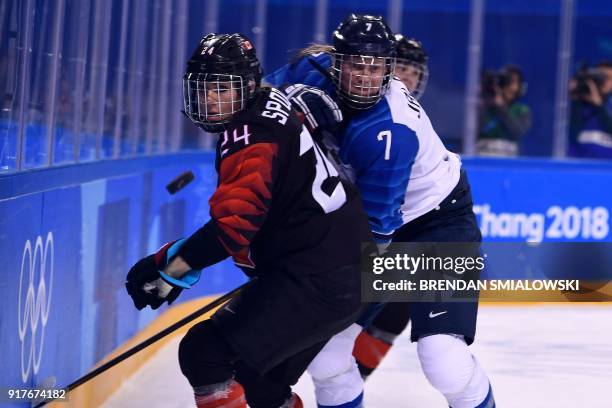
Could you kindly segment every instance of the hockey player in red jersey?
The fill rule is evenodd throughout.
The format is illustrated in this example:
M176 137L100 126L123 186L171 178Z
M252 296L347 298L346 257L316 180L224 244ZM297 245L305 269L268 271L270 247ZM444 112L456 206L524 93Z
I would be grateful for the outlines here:
M184 111L191 121L206 131L219 133L216 155L216 167L219 175L217 189L210 199L210 221L188 238L167 244L155 254L142 259L128 273L126 287L137 308L158 307L166 301L170 302L199 279L199 271L230 256L250 276L257 277L257 281L208 319L192 327L181 342L179 350L180 368L192 386L198 408L245 407L247 402L253 408L303 407L298 398L290 389L328 339L354 322L361 311L359 278L360 244L370 239L368 222L355 188L340 179L334 167L321 152L283 94L274 88L260 88L261 69L252 44L243 34L209 34L201 40L188 63L184 79Z

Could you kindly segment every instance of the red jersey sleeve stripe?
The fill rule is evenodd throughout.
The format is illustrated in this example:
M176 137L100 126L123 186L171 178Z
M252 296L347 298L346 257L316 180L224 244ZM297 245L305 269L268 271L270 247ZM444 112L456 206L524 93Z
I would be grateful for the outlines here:
M222 242L236 261L243 262L251 241L263 223L265 219L272 196L271 190L274 176L274 160L278 152L278 145L271 143L257 143L236 152L223 159L220 166L218 188L209 201L212 217L224 234L220 237Z

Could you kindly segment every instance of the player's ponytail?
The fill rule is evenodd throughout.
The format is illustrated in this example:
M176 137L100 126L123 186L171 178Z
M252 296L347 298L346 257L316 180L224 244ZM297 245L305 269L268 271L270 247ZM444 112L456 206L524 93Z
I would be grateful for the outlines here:
M321 52L326 53L333 53L335 48L331 45L325 44L311 43L309 46L298 51L293 57L290 62L294 63L304 57L314 54L321 53Z

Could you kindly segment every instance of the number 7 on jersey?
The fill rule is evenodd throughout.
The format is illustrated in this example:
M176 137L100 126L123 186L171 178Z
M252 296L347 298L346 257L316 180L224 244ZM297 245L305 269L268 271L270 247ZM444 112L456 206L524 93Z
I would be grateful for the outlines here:
M390 152L392 140L392 135L390 130L380 131L377 137L378 141L382 141L384 140L386 135L386 142L384 160L389 160L390 158Z

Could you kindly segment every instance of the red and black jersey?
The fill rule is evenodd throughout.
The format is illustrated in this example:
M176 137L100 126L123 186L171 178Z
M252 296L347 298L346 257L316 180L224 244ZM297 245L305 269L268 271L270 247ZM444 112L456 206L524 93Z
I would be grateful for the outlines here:
M367 218L355 188L338 177L338 173L316 144L291 107L290 103L280 91L272 88L262 88L247 109L236 114L217 142L216 166L219 177L217 189L209 200L211 220L186 241L179 253L193 268L202 269L231 255L237 265L253 270L256 275L270 267L312 272L331 269L342 265L359 263L361 243L371 240Z

